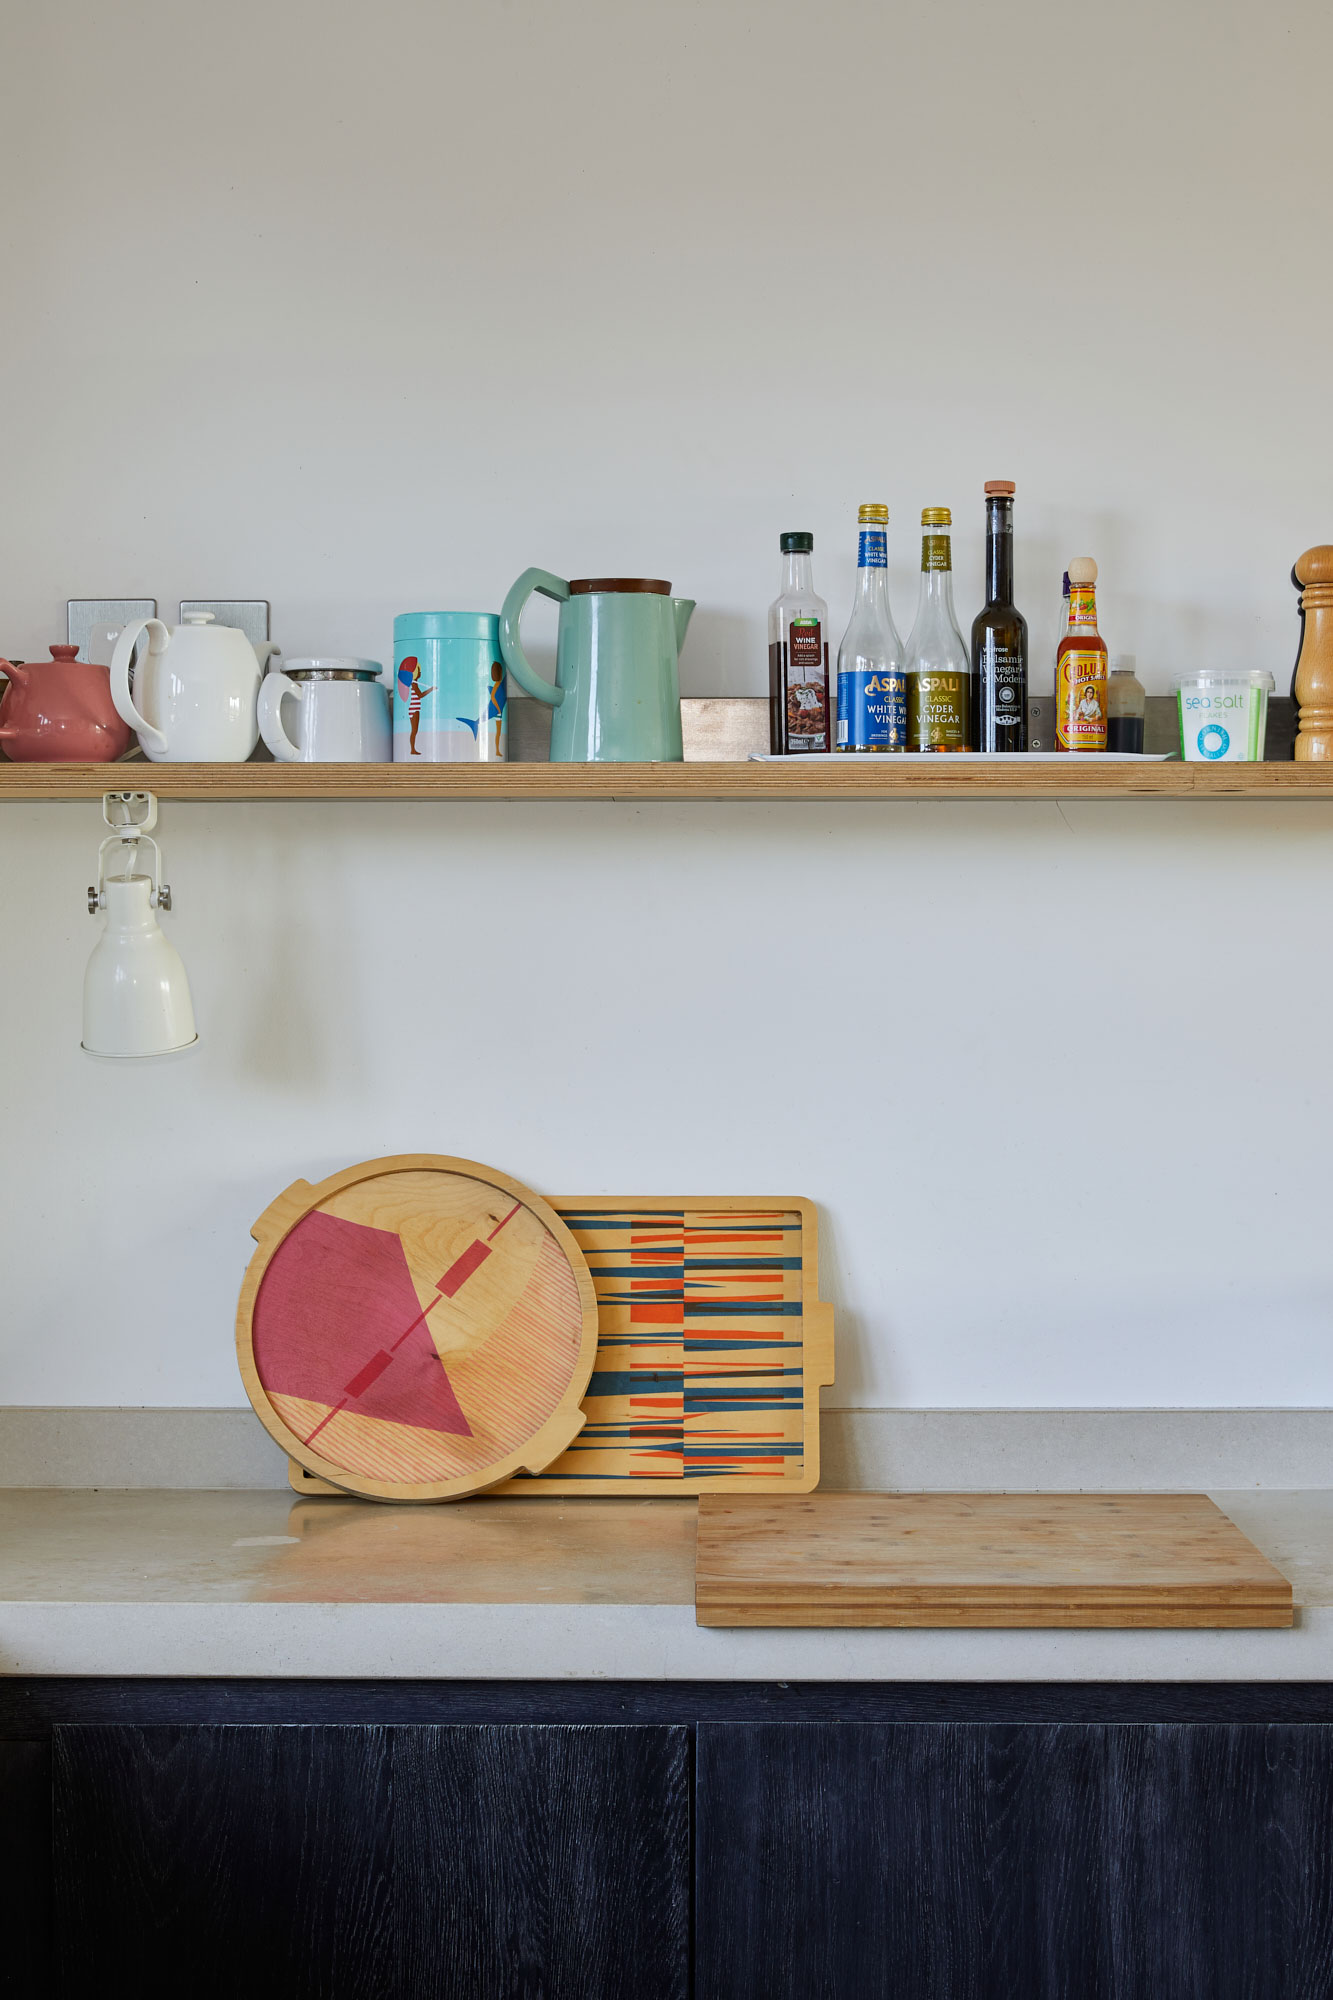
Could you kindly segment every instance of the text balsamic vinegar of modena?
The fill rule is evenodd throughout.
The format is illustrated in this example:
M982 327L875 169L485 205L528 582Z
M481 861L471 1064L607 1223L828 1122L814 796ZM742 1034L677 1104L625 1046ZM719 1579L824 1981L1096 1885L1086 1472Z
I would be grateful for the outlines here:
M975 751L1025 752L1027 748L1027 675L1028 633L1025 618L1015 609L1013 585L1013 482L988 480L985 485L987 516L986 603L973 622L971 634L971 745Z

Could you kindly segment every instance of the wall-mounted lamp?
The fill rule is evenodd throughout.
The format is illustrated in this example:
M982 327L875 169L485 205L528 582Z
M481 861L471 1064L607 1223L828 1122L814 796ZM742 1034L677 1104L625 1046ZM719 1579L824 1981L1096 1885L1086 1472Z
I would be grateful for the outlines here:
M103 817L112 832L100 843L97 884L88 889L89 913L105 912L106 924L87 965L84 983L82 1048L91 1055L120 1059L164 1055L187 1049L198 1041L188 981L180 955L162 932L154 911L171 909L170 888L160 880L160 852L150 833L157 820L157 799L148 792L117 792L103 795ZM140 845L152 849L152 874L139 873L137 867ZM109 865L110 849L120 850Z

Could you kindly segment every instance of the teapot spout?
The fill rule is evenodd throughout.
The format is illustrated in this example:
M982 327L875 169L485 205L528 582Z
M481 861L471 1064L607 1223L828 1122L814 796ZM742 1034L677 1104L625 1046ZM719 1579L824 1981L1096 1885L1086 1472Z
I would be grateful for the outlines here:
M696 601L682 598L673 598L671 602L674 616L676 641L678 655L683 646L692 614L696 606Z
M13 686L22 687L28 679L29 669L22 663L12 663L7 660L0 659L0 673L8 678Z

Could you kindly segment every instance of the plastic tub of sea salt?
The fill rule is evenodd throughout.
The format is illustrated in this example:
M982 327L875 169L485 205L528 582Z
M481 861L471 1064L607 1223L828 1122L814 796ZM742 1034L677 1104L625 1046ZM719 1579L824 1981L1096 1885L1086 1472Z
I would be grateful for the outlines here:
M1182 758L1187 761L1263 761L1268 697L1274 688L1274 678L1268 670L1226 671L1204 668L1177 675L1173 684L1177 693Z

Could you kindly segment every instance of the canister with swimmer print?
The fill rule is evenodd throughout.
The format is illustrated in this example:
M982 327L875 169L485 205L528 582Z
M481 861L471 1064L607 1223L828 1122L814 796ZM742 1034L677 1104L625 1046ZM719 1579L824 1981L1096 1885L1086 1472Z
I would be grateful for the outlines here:
M399 615L394 622L393 761L503 761L506 756L506 681L499 641L499 620L495 614L458 612L424 612Z

